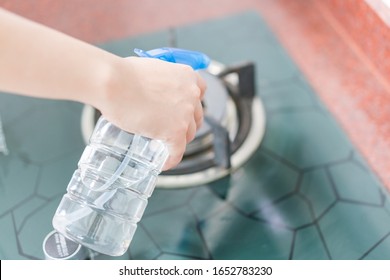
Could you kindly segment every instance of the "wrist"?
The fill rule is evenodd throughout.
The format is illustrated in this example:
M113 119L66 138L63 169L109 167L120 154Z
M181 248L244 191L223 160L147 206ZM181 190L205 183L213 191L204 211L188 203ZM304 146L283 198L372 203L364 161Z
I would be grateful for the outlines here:
M119 127L125 130L129 130L128 123L126 120L128 112L133 112L140 108L135 104L139 104L136 92L137 83L134 82L137 74L134 68L133 58L126 58L116 57L109 61L105 68L105 70L100 72L101 81L99 85L98 93L90 98L91 102L89 104L97 109L110 121Z
M107 106L112 103L112 99L115 95L115 92L119 89L120 85L120 70L122 62L122 58L116 56L108 53L94 68L91 74L87 76L88 82L91 86L87 87L88 91L78 95L77 101L90 105L101 111L105 111Z

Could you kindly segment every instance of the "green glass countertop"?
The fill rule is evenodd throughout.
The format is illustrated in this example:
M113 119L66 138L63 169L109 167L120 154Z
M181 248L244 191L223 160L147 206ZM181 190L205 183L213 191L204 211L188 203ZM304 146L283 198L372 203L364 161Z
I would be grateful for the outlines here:
M184 189L155 189L128 252L121 258L140 259L390 259L390 212L389 193L360 155L338 123L321 102L293 61L258 14L250 11L231 16L103 44L101 47L122 56L129 56L134 48L150 49L170 45L174 36L177 47L198 50L227 65L250 60L256 64L256 88L265 106L267 119L265 136L260 147L247 163L230 176L213 183ZM10 155L0 155L0 259L43 259L42 240L52 229L51 220L85 145L82 139L80 127L81 104L71 102L42 100L0 93L0 111Z

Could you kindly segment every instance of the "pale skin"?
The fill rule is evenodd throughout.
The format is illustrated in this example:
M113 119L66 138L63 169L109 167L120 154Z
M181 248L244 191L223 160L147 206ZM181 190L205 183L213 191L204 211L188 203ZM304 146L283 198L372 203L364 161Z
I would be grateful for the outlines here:
M91 105L101 111L104 117L124 130L152 138L163 140L168 146L170 156L164 167L165 171L175 166L181 161L187 143L193 139L197 130L203 122L203 111L201 103L206 87L204 80L188 66L165 62L156 59L132 57L121 58L96 47L49 28L16 15L0 8L0 91L35 97L76 101Z

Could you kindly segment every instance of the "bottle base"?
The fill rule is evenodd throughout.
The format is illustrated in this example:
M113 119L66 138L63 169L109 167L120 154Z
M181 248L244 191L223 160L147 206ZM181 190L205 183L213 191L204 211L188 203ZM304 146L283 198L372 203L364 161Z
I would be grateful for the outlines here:
M56 212L52 222L54 228L60 233L66 237L90 249L100 253L112 256L121 256L127 251L136 229L138 225L106 213L102 214L100 210L86 205L80 204L69 197L66 194L60 204L59 211Z

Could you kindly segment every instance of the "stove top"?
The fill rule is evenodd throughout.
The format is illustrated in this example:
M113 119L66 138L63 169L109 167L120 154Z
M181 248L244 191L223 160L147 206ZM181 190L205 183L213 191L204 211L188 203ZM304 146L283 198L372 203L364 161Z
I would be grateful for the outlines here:
M128 259L390 259L390 203L388 191L378 179L330 113L326 109L294 63L260 17L255 12L246 12L232 16L173 29L177 47L200 50L224 65L235 65L249 60L255 67L255 91L264 106L266 124L265 133L260 145L242 165L228 175L216 181L183 188L156 188L128 251L122 258ZM79 123L84 107L78 103L35 99L25 97L0 94L0 109L9 155L0 155L0 259L44 259L42 244L45 237L52 229L51 220L85 145ZM127 56L134 47L150 49L171 43L172 29L107 43L100 46L122 56ZM100 255L95 258L112 258Z
M208 84L202 104L204 111L204 123L197 132L193 141L188 144L182 160L175 168L161 173L157 182L157 187L168 188L176 188L191 187L212 182L230 174L243 165L258 148L263 138L265 129L265 114L262 100L255 92L255 65L250 62L242 63L232 66L226 66L213 60L208 68L199 72ZM82 113L81 124L84 140L87 145L96 124L102 113L86 104Z

